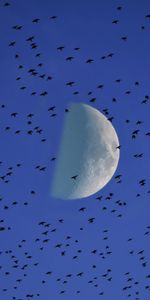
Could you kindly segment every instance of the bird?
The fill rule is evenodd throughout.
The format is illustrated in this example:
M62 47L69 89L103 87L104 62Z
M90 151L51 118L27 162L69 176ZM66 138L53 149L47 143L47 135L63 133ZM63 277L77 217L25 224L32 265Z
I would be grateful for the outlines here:
M49 111L53 111L55 108L55 106L51 106L53 107L49 107L48 110Z
M51 19L55 19L59 17L54 15L49 18Z
M82 207L78 210L84 212L86 209L86 207Z
M5 2L4 5L6 7L10 6L10 3L9 2Z
M74 81L70 81L66 83L67 86L71 86L75 84L75 82Z
M58 46L60 47L57 47L57 50L61 51L66 47L62 46Z
M78 176L79 175L75 175L70 178L76 180Z
M32 20L32 23L37 23L41 20L38 18L36 18Z
M35 37L36 36L31 36L27 38L26 41L32 42Z
M127 40L127 36L125 36L121 37L122 40L125 41Z
M13 41L9 43L9 46L14 46L16 43L16 41Z
M116 19L112 21L112 24L118 24L119 20Z
M68 56L66 59L66 61L71 61L75 58L72 56Z
M11 113L12 118L13 117L15 117L19 114L16 112L15 112Z
M94 62L94 60L89 58L90 59L87 59L86 63L90 63Z

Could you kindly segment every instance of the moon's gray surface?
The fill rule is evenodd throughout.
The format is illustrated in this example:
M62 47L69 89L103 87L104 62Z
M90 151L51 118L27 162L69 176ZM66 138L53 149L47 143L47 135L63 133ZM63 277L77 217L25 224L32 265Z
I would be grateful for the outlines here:
M117 167L119 159L119 154L120 150L115 148L119 145L118 138L114 128L104 115L97 110L88 105L81 103L73 103L70 108L66 116L62 137L59 150L58 157L51 189L51 195L54 197L64 199L75 199L87 197L95 193L104 187L111 179ZM78 175L75 180L70 177Z

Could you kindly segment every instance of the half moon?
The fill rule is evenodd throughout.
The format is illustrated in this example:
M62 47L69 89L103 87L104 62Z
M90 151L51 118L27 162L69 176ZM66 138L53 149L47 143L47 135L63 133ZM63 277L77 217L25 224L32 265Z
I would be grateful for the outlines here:
M56 198L67 199L77 199L87 197L97 192L105 186L111 179L118 165L120 150L116 148L119 144L118 138L115 130L110 121L98 110L88 105L81 103L73 103L70 108L65 120L61 143L60 145L56 167L54 172L54 176L52 184L51 195Z

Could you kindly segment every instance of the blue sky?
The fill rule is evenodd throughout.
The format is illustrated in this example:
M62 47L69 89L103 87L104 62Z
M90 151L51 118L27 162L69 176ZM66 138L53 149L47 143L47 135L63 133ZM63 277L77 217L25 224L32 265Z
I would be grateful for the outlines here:
M145 135L149 130L149 74L150 19L144 17L150 13L150 2L143 0L129 1L62 1L34 0L26 1L10 0L10 6L3 6L7 1L0 1L0 12L1 44L0 49L1 65L0 80L1 84L0 95L0 132L1 136L0 159L0 177L0 193L1 227L5 228L0 234L0 283L0 299L27 299L27 295L33 295L33 299L63 299L68 300L95 299L149 299L149 279L145 277L150 274L149 267L149 228L150 224L149 209L150 186L149 177L149 136ZM65 113L71 102L81 102L89 104L103 112L104 108L108 110L108 117L114 117L113 122L121 144L120 159L117 171L111 181L102 190L91 197L79 200L67 201L50 197L49 192L54 172ZM30 43L25 40L31 36L35 36L34 41L37 45L37 49L31 49ZM33 67L38 75L32 76L28 71ZM121 183L117 183L115 176L121 174ZM142 158L135 158L134 154L144 153ZM22 25L22 30L12 29L16 25ZM131 138L135 130L139 130L135 139ZM35 167L39 165L46 168L44 172ZM140 186L139 180L146 179L144 186ZM76 83L71 87L65 85L69 81ZM75 57L71 62L65 60L69 56ZM36 18L40 19L37 25L31 21ZM48 96L39 96L43 91L47 91ZM13 41L17 41L13 47L8 45ZM61 46L65 46L61 52L56 48ZM85 62L90 58L94 61L90 64ZM54 112L47 110L55 105ZM89 218L95 218L93 223L89 223ZM52 76L53 80L46 80L47 76ZM84 212L78 211L82 207L86 207ZM115 20L119 20L118 24L111 24ZM10 115L15 112L19 113L14 117ZM144 249L142 256L137 253ZM95 102L90 102L91 98L96 98ZM101 202L95 198L102 196ZM54 247L58 244L62 244L60 248ZM94 249L98 250L95 254L91 253ZM83 271L82 277L76 275ZM56 117L50 117L55 111ZM128 37L125 42L121 37ZM45 225L38 225L42 220ZM46 74L43 79L38 76ZM58 16L52 20L50 16ZM146 104L141 102L147 98ZM14 58L17 53L20 58ZM25 90L19 89L25 85ZM81 50L74 50L77 46ZM40 58L35 55L41 53ZM34 114L31 118L27 114ZM36 95L30 96L33 91ZM55 161L50 160L56 156ZM5 174L12 172L11 176ZM71 277L65 276L72 273ZM50 270L51 275L46 274ZM29 265L22 269L25 264ZM21 77L20 81L15 79ZM116 9L121 6L121 10ZM141 124L136 123L140 120ZM31 130L32 134L27 133Z

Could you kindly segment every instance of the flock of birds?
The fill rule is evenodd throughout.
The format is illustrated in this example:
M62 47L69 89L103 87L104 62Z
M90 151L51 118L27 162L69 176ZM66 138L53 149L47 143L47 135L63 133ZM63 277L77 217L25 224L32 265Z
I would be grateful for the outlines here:
M115 265L117 258L111 240L113 234L110 223L108 228L103 227L100 216L106 215L106 220L110 215L120 227L125 215L127 219L130 208L130 200L118 197L117 190L121 191L125 177L124 172L118 172L113 179L113 190L105 193L105 189L97 195L92 196L90 207L87 200L82 200L83 206L77 203L75 207L76 215L75 227L71 228L70 220L63 216L53 221L47 220L42 215L33 227L32 237L28 239L28 231L22 230L22 239L18 239L18 234L9 215L16 210L16 217L25 210L29 210L38 205L36 201L38 192L35 187L29 187L27 199L23 200L19 198L10 200L1 195L0 200L1 209L0 226L1 241L8 237L16 235L12 247L0 245L0 275L2 279L0 290L0 299L14 300L37 299L43 299L44 291L52 291L51 298L58 299L76 299L77 295L83 299L84 289L88 290L90 297L85 299L108 299L108 294L116 274ZM51 84L55 79L56 74L46 73L45 68L44 53L40 52L39 39L32 33L26 36L22 35L21 45L28 48L36 64L30 67L22 59L22 54L20 50L20 36L17 41L16 32L24 32L24 24L15 24L10 27L16 38L12 38L8 43L9 53L13 59L16 87L21 99L23 91L28 99L48 98L52 88ZM150 226L149 221L138 235L138 242L134 244L134 236L122 237L126 247L126 269L122 274L120 271L121 284L118 288L122 296L118 299L125 299L144 300L149 299L149 292L144 299L141 293L150 291L150 281L149 259L147 249L144 245L150 242L146 242L150 234ZM7 139L14 139L14 143L19 143L19 137L23 138L26 133L27 148L32 139L36 149L48 145L49 139L45 125L37 124L38 114L35 108L27 113L15 109L10 111L7 101L1 103L0 112L5 124L1 129L2 135L7 135ZM17 161L15 164L0 160L0 183L2 191L12 189L15 177L19 179L25 167L24 161ZM149 128L145 129L143 119L135 119L131 117L122 119L123 125L127 130L129 141L133 144L137 140L139 144L141 139L145 139L147 145L150 134ZM49 176L49 168L53 167L57 158L56 152L48 156L48 163L39 163L40 159L35 164L31 163L33 176ZM55 51L66 64L71 64L79 58L81 48L75 45L69 55L63 54L67 46L61 44L56 47ZM136 200L149 196L150 192L146 178L138 177L133 192ZM49 104L46 99L43 118L47 120L58 119L62 111L57 112L57 106L56 102ZM99 96L95 96L95 90L99 92L107 88L104 83L95 84L95 89L89 89L86 93L87 102L92 105L97 105ZM69 89L70 96L80 95L80 89L78 83L71 79L67 80L61 80L64 90ZM132 158L139 167L138 163L145 158L145 152L133 147ZM139 80L134 80L131 89L124 90L122 94L127 96L142 85ZM148 110L150 96L146 94L138 103L142 109ZM115 122L116 116L112 115L109 106L101 109L110 122ZM142 280L132 269L132 263L127 263L133 259L143 274ZM114 58L116 54L111 52L100 55L99 61L106 61ZM88 57L79 63L93 66L98 61L92 57ZM31 20L31 26L36 26L40 29L41 19L38 17ZM110 106L115 106L121 101L116 97L112 96ZM5 8L11 9L13 2L4 2L0 4ZM61 16L53 15L48 18L52 22L57 22ZM115 26L119 26L120 19L113 18L110 22ZM128 43L128 36L123 34L120 38L122 42ZM123 82L123 78L115 78L114 84L119 85ZM124 6L116 6L116 11L122 15ZM78 180L80 174L71 174L70 180ZM117 151L124 151L123 137ZM69 113L69 109L67 105L62 109L64 114ZM147 26L142 24L139 30L144 31ZM145 14L145 20L150 20L150 14ZM85 238L91 235L91 242ZM37 285L34 284L34 278L37 278ZM52 124L52 129L57 125ZM45 256L47 261L43 262ZM139 241L144 240L145 244Z

